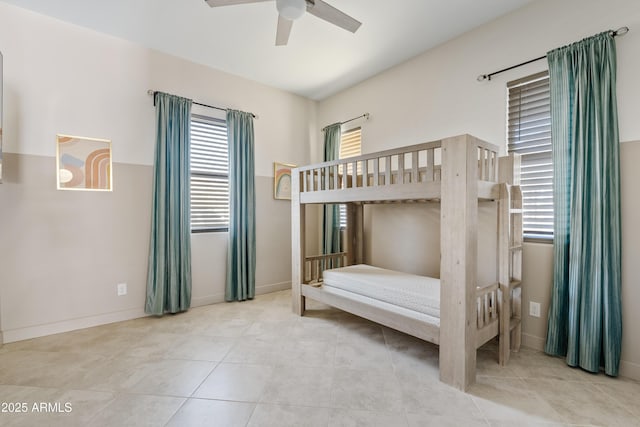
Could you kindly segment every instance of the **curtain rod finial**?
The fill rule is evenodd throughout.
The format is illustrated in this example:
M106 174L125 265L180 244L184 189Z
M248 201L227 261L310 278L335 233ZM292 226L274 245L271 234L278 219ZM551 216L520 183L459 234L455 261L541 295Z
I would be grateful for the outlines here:
M487 74L482 74L477 77L477 81L480 82L481 82L485 81L490 80L490 76L486 75Z
M613 34L615 36L620 36L624 35L629 32L629 28L626 26L622 27L621 27L614 31Z

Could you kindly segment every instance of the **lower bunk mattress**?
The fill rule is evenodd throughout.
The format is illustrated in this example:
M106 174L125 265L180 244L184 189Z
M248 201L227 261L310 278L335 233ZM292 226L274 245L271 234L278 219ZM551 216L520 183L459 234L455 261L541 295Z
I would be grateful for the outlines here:
M440 280L433 278L384 269L368 265L360 264L323 271L323 287L339 289L410 310L429 315L436 318L440 318Z

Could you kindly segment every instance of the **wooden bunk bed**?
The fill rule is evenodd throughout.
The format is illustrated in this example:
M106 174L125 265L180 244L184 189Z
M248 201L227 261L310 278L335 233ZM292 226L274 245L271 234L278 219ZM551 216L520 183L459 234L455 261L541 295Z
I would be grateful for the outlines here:
M521 298L522 200L519 184L519 156L498 157L498 148L469 135L462 135L437 141L292 169L292 295L294 312L303 316L307 297L440 345L440 380L463 390L475 381L476 350L492 338L499 337L499 363L506 364L510 351L519 349L521 330ZM421 277L363 266L364 205L372 203L423 202L440 202L441 252L440 279L432 279L436 284L420 284ZM344 203L347 207L347 226L344 252L311 256L305 254L305 210L307 205ZM478 228L478 200L498 201L497 271L495 283L478 283L477 274ZM407 294L406 300L414 300L414 306L403 304L396 296L390 297L395 289L405 293L430 287L432 293L424 299L414 298L417 294ZM415 306L415 301L425 301L425 310ZM427 299L439 293L439 300L434 304ZM347 267L325 271L332 266ZM364 284L355 285L361 277Z

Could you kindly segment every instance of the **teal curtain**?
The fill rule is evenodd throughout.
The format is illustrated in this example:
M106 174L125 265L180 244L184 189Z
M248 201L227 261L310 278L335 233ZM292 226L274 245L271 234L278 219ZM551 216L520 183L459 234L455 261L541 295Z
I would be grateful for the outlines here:
M153 175L152 215L145 312L154 315L160 315L185 311L191 306L191 252L190 229L190 123L192 100L157 92L153 95L156 112L156 142Z
M603 33L548 53L551 90L551 102L554 178L554 279L545 351L552 355L566 356L567 365L597 373L602 365L606 374L617 377L619 367L622 331L621 298L621 254L619 144L616 93L616 52L613 37L610 33Z
M340 216L339 205L335 204L325 204L323 211L323 254L337 253L341 251L340 232ZM324 161L339 160L341 133L341 123L336 123L325 128L324 143ZM338 267L333 265L327 265L323 268L327 268Z
M256 248L255 221L255 185L254 162L254 139L253 114L237 111L227 110L227 119L229 154L229 175L230 209L229 238L226 287L225 297L226 301L242 301L254 298L255 294Z

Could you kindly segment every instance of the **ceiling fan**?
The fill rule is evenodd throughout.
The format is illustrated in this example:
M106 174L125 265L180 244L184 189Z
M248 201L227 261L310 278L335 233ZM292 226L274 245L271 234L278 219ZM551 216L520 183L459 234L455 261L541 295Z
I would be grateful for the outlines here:
M304 15L305 11L317 17L353 33L361 26L360 22L350 16L321 0L275 0L277 9L279 14L275 45L279 46L287 44L293 23L293 21ZM273 0L205 0L210 7L228 6L249 3L256 3Z

